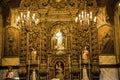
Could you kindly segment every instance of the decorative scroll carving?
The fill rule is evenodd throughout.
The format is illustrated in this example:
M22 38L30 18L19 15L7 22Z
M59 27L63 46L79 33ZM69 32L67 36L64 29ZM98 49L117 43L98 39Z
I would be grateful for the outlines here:
M29 9L34 11L39 9L39 1L37 0L21 0L20 6L20 10L25 10Z
M21 37L20 40L20 63L23 64L26 62L26 58L27 48L27 43L26 38L27 40L27 36L25 32L26 31L22 31L20 35L20 36L24 36L25 37Z
M91 60L92 63L92 67L91 71L93 75L94 76L92 76L94 80L94 77L98 76L96 77L99 79L100 70L99 67L99 54L98 56L99 52L98 43L98 38L95 37L98 37L98 33L97 35L98 30L96 26L97 25L92 24L91 29L91 50L92 54L91 52L92 56L92 62Z
M47 6L48 6L48 5L50 2L50 0L39 0L39 8L43 8Z
M37 27L33 27L32 31L29 32L29 47L30 53L34 48L37 52L40 51L39 48L40 50L40 32L39 34L40 31Z
M46 6L47 8L49 3L51 5L48 7L52 7L58 9L65 8L67 6L74 7L78 7L79 4L76 3L79 1L75 0L21 0L20 5L20 10L25 10L29 9L33 10L44 9Z
M66 4L65 5L66 0L52 0L51 6L58 9L60 8L64 8Z
M24 67L20 67L19 70L19 72L18 72L20 76L22 76L26 74L27 72L26 68Z

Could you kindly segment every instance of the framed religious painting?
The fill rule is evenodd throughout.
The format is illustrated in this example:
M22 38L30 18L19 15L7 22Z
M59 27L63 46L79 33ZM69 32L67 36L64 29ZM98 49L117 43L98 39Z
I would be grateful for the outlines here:
M4 34L4 42L3 47L4 45L3 53L4 51L3 57L18 57L19 53L19 38L20 40L19 33L19 29L18 29L14 27L7 27L6 29L5 27Z
M114 54L115 53L114 48L114 31L112 27L108 25L104 25L98 28L98 38L99 46L100 54Z

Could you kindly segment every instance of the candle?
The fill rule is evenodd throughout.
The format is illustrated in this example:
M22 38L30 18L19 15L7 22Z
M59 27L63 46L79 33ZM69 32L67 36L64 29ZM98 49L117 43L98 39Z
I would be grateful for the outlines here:
M24 20L26 17L26 15L24 15Z
M36 19L35 24L37 25L39 21L39 19Z
M33 21L35 20L35 15L34 13L32 17Z
M81 16L79 13L79 18L80 20Z
M18 16L17 20L16 18L17 24L20 20L20 16Z
M82 20L84 17L84 12L82 10Z
M82 23L82 20L80 20L80 23Z
M27 18L31 17L30 16L30 11L28 11L27 14Z
M85 13L85 20L87 16L86 10Z
M94 22L96 22L96 15L94 18Z
M78 17L76 17L75 20L76 24L78 20Z
M90 20L92 20L92 12L90 12Z
M89 14L87 14L88 23L89 25Z
M21 19L23 15L23 14L21 11Z

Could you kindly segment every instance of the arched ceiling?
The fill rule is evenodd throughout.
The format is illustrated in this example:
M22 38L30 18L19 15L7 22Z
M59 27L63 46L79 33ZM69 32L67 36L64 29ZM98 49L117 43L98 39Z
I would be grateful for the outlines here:
M107 13L110 19L110 22L113 24L114 21L113 21L114 11L116 10L114 9L117 2L120 0L96 0L97 4L98 7L103 7L106 6L106 9L107 9ZM2 7L9 7L10 6L10 7L17 7L20 4L20 1L22 1L22 0L0 0L0 6L2 6ZM74 1L80 1L80 0L74 0ZM88 0L88 1L91 1L91 0ZM40 0L41 1L41 0ZM44 0L43 0L44 1ZM45 0L46 1L46 0ZM48 1L48 0L47 0ZM6 10L5 11L6 11Z
M13 6L17 5L16 6L18 5L20 1L23 1L21 0L0 0L0 4L3 6L5 6L9 4ZM106 6L109 2L109 4L113 4L119 0L96 0L98 6L101 7ZM87 0L90 1L92 0ZM77 0L79 1L81 0Z

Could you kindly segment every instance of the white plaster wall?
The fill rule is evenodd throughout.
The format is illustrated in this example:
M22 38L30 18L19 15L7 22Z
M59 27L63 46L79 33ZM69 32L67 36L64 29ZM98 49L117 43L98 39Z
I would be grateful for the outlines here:
M106 12L106 7L101 7L100 6L99 11L97 15L97 28L98 28L103 25L106 24L110 25L110 23L105 21L107 20L105 19L109 18Z
M100 74L100 80L119 80L118 75L118 69L116 68L101 68L100 71L101 71Z
M100 80L119 80L118 75L118 68L100 68ZM99 56L99 64L102 65L116 65L116 56Z

